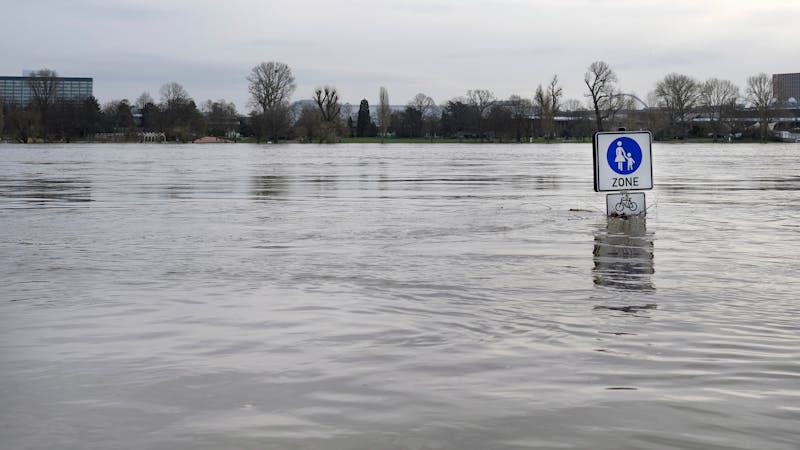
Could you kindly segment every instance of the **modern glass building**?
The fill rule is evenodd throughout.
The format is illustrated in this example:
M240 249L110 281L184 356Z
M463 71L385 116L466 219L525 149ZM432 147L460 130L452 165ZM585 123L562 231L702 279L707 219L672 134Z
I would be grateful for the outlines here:
M0 102L10 105L25 107L30 104L33 98L33 94L30 83L32 78L25 76L0 76ZM93 95L93 78L56 77L57 89L57 98L63 101L81 101Z
M773 74L772 78L773 84L773 91L777 100L781 102L786 102L793 98L795 102L800 101L800 73L789 73L785 74Z

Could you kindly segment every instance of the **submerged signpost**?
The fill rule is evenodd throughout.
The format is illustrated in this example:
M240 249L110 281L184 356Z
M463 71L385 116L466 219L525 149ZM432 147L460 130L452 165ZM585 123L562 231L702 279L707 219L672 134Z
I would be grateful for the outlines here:
M594 167L594 191L599 192L617 192L607 195L607 215L645 215L645 193L632 191L649 190L653 188L652 173L652 153L651 149L652 137L650 131L638 131L630 132L620 131L618 132L599 132L595 134L593 139L594 149L593 157Z

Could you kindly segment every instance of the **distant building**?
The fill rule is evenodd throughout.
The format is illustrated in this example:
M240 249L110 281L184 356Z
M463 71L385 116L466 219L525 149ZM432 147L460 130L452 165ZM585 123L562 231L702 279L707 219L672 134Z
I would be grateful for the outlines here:
M0 76L0 102L11 105L24 107L30 104L33 98L33 94L30 84L31 76ZM81 101L89 97L93 96L93 78L57 77L57 97L62 101Z
M786 74L773 74L772 78L774 95L778 102L785 103L783 102L789 103L792 98L796 104L800 98L800 73L788 73Z

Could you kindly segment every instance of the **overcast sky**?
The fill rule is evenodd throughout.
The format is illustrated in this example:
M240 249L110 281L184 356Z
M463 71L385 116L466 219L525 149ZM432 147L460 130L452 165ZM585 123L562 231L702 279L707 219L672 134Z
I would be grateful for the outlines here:
M296 79L295 100L310 98L316 86L335 85L343 101L357 105L363 97L376 104L380 86L387 87L391 104L404 104L421 91L441 104L472 89L488 89L501 99L513 94L531 98L537 86L558 74L566 98L585 100L584 72L591 61L604 60L617 72L621 90L646 98L661 77L674 71L701 79L715 77L732 80L744 91L747 76L759 73L800 72L800 0L388 0L224 0L2 0L4 38L0 42L0 75L20 75L23 71L50 67L62 76L94 77L94 93L101 103L126 98L133 101L145 90L158 100L160 87L171 80L182 84L198 104L208 99L233 101L240 112L248 112L247 76L251 68L264 60L288 63Z

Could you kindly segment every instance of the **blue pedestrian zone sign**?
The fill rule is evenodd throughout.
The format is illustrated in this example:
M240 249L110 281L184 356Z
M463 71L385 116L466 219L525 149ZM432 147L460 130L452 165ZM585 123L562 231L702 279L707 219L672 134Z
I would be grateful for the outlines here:
M639 131L635 132L599 132L594 135L594 155L595 191L599 192L614 191L647 190L652 189L652 157L651 150L652 134L647 131Z
M641 164L642 158L642 153L641 148L636 141L626 136L615 138L612 143L608 148L606 153L606 157L610 167L618 174L623 175L628 175L635 172Z

